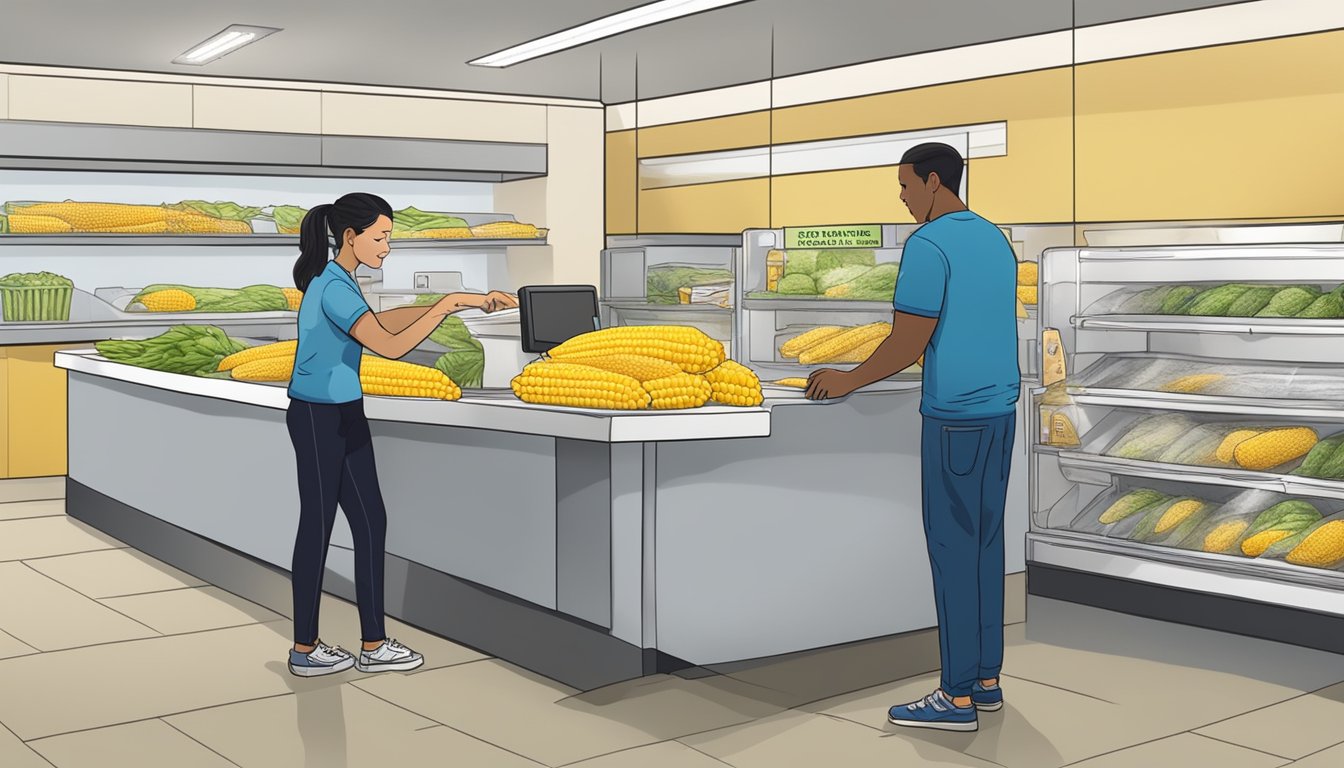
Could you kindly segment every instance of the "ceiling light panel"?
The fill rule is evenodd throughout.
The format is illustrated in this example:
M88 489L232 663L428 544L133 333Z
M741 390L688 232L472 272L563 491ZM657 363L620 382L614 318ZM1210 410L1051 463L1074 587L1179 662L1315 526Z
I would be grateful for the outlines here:
M185 65L200 66L214 61L245 46L281 30L276 28L234 24L194 46L177 58L173 59L172 63Z

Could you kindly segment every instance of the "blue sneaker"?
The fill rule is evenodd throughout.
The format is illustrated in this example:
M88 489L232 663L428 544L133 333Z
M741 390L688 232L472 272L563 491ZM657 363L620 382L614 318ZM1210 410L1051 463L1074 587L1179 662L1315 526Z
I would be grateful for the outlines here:
M938 690L918 702L892 707L889 711L889 722L900 726L915 727L964 732L976 731L978 727L977 711L975 706L957 707L943 691Z
M315 649L306 654L291 648L288 667L292 674L302 677L315 677L342 672L356 665L354 657L342 648L329 646L319 641Z
M977 680L973 686L971 697L975 708L980 711L997 711L1002 709L1004 700L1002 689L999 684L986 688Z

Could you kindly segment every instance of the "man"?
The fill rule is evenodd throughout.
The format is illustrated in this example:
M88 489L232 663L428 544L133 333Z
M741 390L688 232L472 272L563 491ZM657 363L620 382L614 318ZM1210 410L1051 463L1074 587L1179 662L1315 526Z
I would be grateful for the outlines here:
M1003 655L1004 512L1020 379L1016 326L1016 262L1010 245L997 227L969 210L957 195L965 163L955 149L944 144L927 143L905 152L898 169L902 200L921 227L905 242L895 294L892 332L867 361L850 372L822 369L811 374L806 396L812 399L838 398L906 369L924 354L921 449L923 518L930 558L940 634L941 688L919 701L890 708L889 721L899 725L971 732L978 728L977 710L999 710L1004 700L998 681Z

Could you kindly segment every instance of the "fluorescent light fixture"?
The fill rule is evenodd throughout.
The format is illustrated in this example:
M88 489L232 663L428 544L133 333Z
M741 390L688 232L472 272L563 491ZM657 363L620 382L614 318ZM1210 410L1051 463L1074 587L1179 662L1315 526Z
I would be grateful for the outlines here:
M199 44L173 60L173 63L200 66L218 59L234 51L280 30L275 28L241 25L234 24Z
M497 67L507 67L520 62L540 57L636 29L746 1L742 0L659 0L589 22L494 53L469 61L470 65Z

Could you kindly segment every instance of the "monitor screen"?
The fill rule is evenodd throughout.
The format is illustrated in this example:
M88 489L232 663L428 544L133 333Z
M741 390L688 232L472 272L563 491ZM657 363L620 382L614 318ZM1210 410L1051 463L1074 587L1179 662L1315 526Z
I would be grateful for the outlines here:
M520 320L523 324L523 350L530 353L545 352L575 336L598 329L598 312L595 287L589 286L528 286L519 290Z

